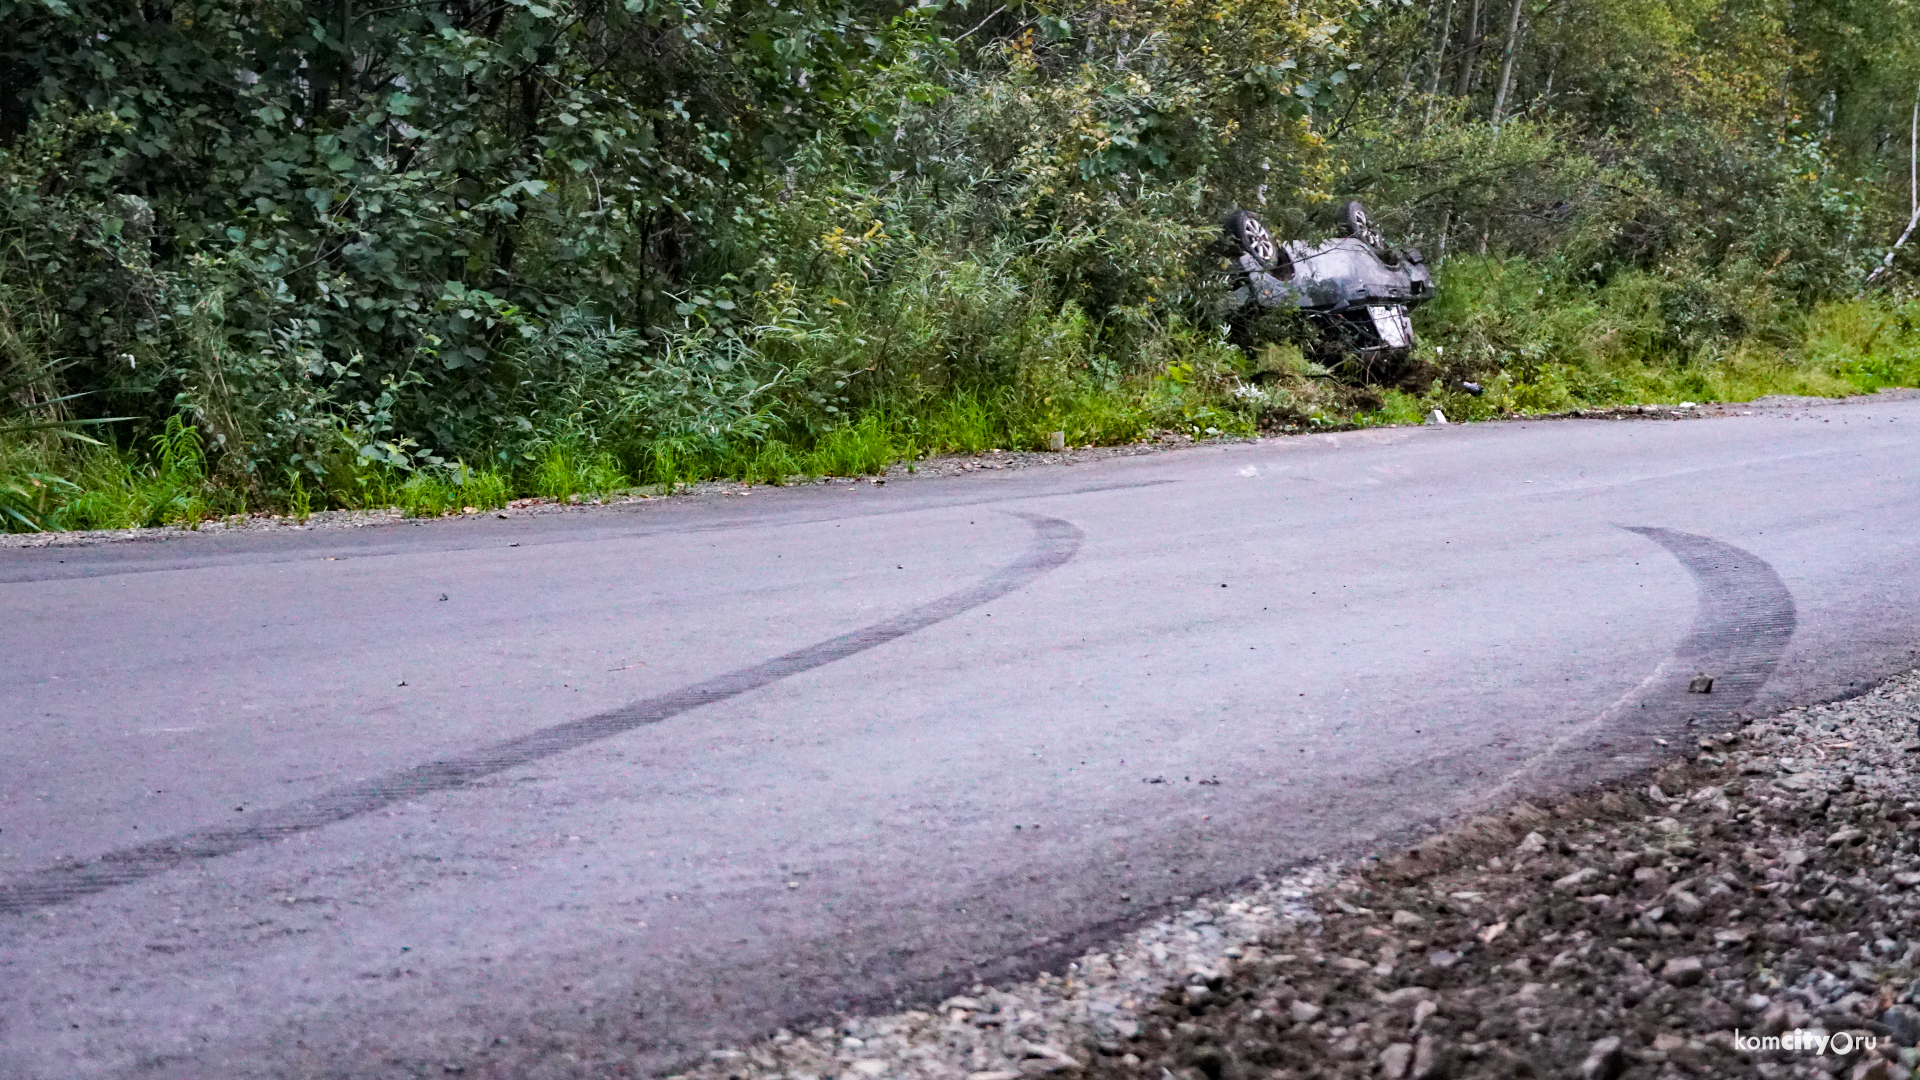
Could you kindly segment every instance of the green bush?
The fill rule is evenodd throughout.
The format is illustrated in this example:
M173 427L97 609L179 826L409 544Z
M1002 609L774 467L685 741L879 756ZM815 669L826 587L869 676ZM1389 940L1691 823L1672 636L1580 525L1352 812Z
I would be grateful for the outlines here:
M1525 11L1515 40L1466 25L1467 5L1239 0L777 5L588 0L482 5L0 0L0 433L0 518L11 528L191 520L252 505L295 511L388 504L430 514L525 494L567 499L641 482L868 473L922 453L1124 441L1161 428L1197 435L1401 420L1435 404L1464 417L1624 402L1864 389L1918 381L1910 309L1920 244L1898 255L1870 298L1858 292L1906 216L1905 128L1920 8L1832 5L1784 19L1762 7L1578 0ZM1226 329L1217 221L1231 207L1255 208L1288 237L1323 237L1349 194L1440 268L1441 296L1416 316L1423 347L1403 370L1375 371L1285 349L1311 343L1297 317ZM97 447L39 433L117 417Z

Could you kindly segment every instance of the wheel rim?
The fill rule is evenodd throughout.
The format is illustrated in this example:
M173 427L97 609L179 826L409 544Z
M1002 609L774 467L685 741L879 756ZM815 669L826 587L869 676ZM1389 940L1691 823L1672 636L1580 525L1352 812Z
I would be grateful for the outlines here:
M1272 266L1277 254L1277 248L1271 235L1259 220L1250 215L1242 220L1242 239L1247 251L1265 266Z

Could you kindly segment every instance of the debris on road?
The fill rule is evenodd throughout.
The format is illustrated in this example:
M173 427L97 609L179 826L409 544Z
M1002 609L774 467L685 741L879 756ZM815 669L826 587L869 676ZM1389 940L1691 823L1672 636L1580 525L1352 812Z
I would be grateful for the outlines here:
M1908 673L1850 701L1809 707L1700 740L1695 758L1543 809L1524 803L1473 820L1385 860L1311 869L1240 895L1201 901L1055 973L1000 990L983 986L917 1010L782 1033L731 1058L702 1062L684 1080L785 1080L870 1077L1012 1080L1049 1076L1119 1080L1285 1080L1289 1078L1574 1076L1596 1080L1664 1080L1685 1076L1910 1080L1920 1055L1920 795L1920 673Z

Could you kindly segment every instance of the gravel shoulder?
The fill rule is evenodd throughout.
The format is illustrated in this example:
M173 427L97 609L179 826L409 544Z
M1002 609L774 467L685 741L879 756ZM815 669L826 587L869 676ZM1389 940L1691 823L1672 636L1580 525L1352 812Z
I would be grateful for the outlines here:
M986 987L895 1015L833 1017L804 1032L780 1031L755 1046L717 1048L681 1080L1009 1080L1045 1076L1107 1080L1285 1080L1293 1078L1587 1077L1601 1080L1752 1076L1906 1080L1914 1074L1920 1016L1920 671L1899 676L1854 699L1804 708L1701 739L1689 756L1631 781L1577 794L1556 805L1513 804L1382 859L1314 867L1195 904L1054 972L1012 986Z

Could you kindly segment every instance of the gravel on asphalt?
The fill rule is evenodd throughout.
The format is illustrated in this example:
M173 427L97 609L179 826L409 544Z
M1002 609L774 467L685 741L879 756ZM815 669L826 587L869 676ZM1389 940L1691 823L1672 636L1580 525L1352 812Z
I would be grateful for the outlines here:
M1059 970L1011 986L984 987L888 1016L835 1016L748 1046L717 1048L680 1080L1023 1080L1287 1080L1293 1078L1579 1077L1583 1080L1666 1080L1677 1077L1849 1077L1853 1080L1909 1080L1920 1026L1920 671L1849 700L1808 707L1701 738L1688 757L1627 782L1481 815L1387 857L1313 867L1193 904Z

